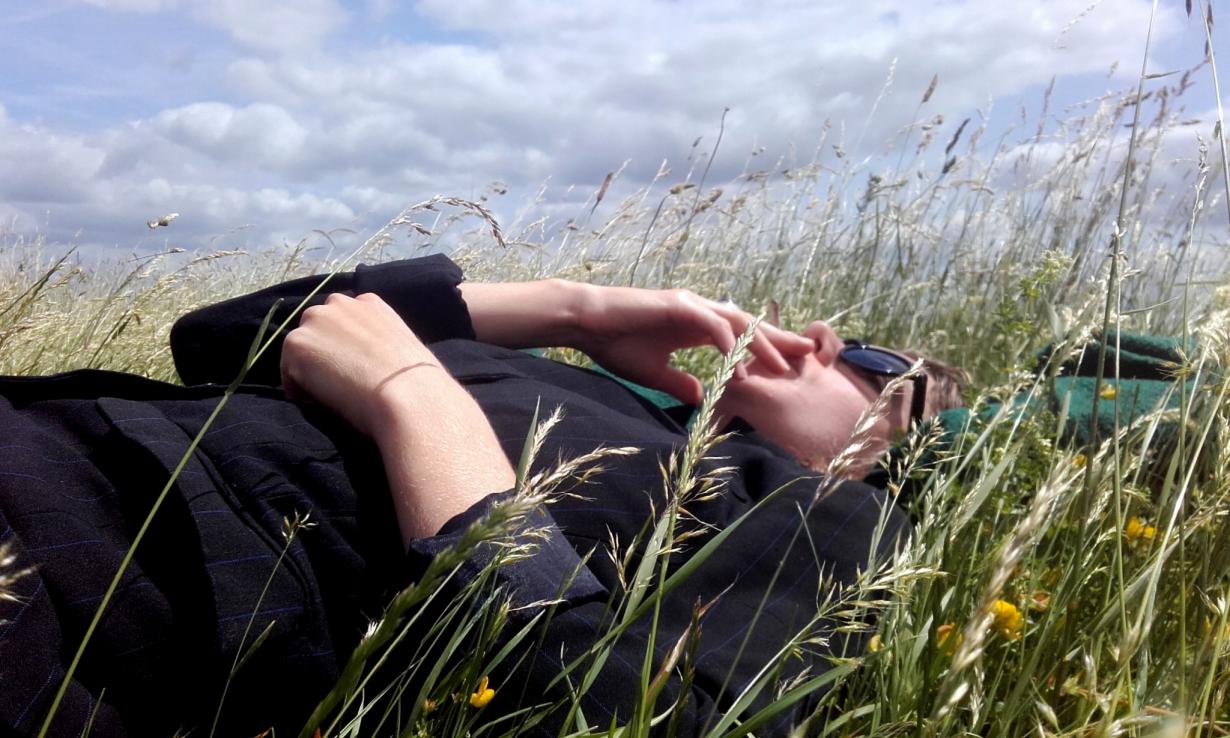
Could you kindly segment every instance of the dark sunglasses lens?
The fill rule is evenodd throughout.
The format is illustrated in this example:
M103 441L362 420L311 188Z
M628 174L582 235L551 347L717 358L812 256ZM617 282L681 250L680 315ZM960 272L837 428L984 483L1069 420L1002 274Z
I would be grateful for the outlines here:
M861 369L881 375L893 376L902 374L909 370L911 365L901 357L873 348L847 347L841 351L840 357L850 364Z

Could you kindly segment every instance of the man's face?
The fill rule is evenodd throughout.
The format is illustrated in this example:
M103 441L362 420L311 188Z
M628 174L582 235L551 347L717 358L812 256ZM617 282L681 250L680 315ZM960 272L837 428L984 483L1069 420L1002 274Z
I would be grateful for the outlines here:
M852 434L860 417L879 396L884 380L866 375L837 357L844 343L824 321L814 321L803 333L815 341L817 348L812 354L787 359L792 369L780 376L766 371L753 360L748 365L748 377L728 384L717 410L723 419L740 416L766 437L790 451L806 466L824 472L832 459L850 444ZM868 436L869 446L857 455L843 476L860 477L870 470L875 461L889 446L896 432L908 426L911 387L908 383L891 400L883 417L877 419Z

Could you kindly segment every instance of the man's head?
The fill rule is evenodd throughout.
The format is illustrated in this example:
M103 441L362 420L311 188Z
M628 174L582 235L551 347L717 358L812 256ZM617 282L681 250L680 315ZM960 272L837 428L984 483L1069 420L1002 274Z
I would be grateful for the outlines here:
M885 363L879 373L873 367L875 356L841 358L846 345L824 321L815 321L802 332L817 344L814 353L792 359L790 371L780 376L750 363L746 379L730 382L717 410L724 419L739 415L765 436L792 452L807 467L825 472L839 454L848 459L844 469L833 470L845 477L862 477L909 425L919 383L904 381L891 396L884 398L884 410L866 432L864 445L857 450L848 450L859 419L877 400L891 380L891 362ZM965 372L911 352L899 352L909 363L922 357L926 388L920 416L925 419L941 411L961 404L961 389L966 379Z

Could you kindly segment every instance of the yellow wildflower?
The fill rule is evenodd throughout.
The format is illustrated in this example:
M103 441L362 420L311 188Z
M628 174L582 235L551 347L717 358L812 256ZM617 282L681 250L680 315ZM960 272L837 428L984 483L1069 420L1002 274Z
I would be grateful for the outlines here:
M883 649L883 644L881 635L877 633L870 638L867 646L867 650L872 653L877 653Z
M936 634L936 642L941 652L950 657L963 642L963 635L957 630L955 625L951 623L945 623L937 627Z
M1087 465L1088 457L1083 453L1079 453L1074 456L1072 461L1073 465L1079 468L1083 468Z
M1130 544L1136 544L1142 542L1150 543L1156 538L1156 527L1146 524L1142 518L1134 516L1130 518L1124 529L1124 535Z
M423 713L425 714L429 714L433 712L437 709L438 705L437 701L431 698L425 698L422 705Z
M1019 640L1024 623L1024 619L1017 607L1011 603L1003 600L996 600L992 605L990 611L993 617L991 628L997 631L1006 638L1010 640Z
M472 707L480 709L486 706L493 698L496 691L488 686L489 680L487 676L483 676L480 681L476 690L469 698L469 702Z
M1117 388L1111 384L1105 384L1100 391L1100 397L1105 400L1114 400L1117 396Z

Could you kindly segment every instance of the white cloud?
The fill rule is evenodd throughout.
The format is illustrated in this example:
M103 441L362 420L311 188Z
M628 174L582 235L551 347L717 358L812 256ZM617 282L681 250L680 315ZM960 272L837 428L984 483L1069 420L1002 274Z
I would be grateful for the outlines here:
M196 151L206 153L219 161L238 163L245 166L284 167L298 160L309 132L284 109L275 105L256 103L242 108L216 103L197 103L159 113L149 124L159 135Z
M633 160L632 174L648 179L664 157L680 158L698 134L713 138L723 108L732 107L721 163L735 172L757 142L782 152L790 143L809 150L827 117L857 136L895 58L895 79L863 139L874 147L908 123L932 74L939 74L940 86L928 110L963 115L993 96L1011 95L1056 75L1105 70L1116 60L1136 53L1147 22L1148 4L1137 0L1078 23L1063 34L1068 51L1057 49L1056 40L1084 6L1081 2L982 4L871 2L856 14L843 4L769 2L751 19L740 2L721 0L704 4L650 2L539 3L528 0L424 0L418 11L457 29L492 34L491 46L392 44L345 59L243 59L228 70L230 81L246 94L313 111L320 116L324 136L335 143L332 155L315 155L318 166L368 169L374 161L414 162L455 170L480 168L482 178L541 178L555 173L570 181L593 181L624 159ZM1163 17L1154 33L1164 35L1174 23Z
M222 94L135 116L130 124L73 134L44 127L24 131L0 114L0 199L32 213L58 197L77 225L77 214L98 214L97 227L118 241L156 212L180 211L175 234L207 234L254 222L253 237L349 225L369 212L375 222L404 205L437 194L478 196L492 180L503 180L525 196L550 178L555 202L582 200L609 171L630 160L619 185L630 188L651 180L663 159L671 159L674 180L703 165L725 107L731 108L710 181L725 181L746 167L753 149L767 147L754 166L791 156L808 159L830 120L829 143L863 141L861 156L879 153L918 117L947 114L941 138L990 99L1012 98L1052 77L1103 71L1119 60L1123 71L1137 65L1150 9L1146 0L1106 4L1069 29L1087 0L1022 3L972 3L871 0L861 3L765 0L753 14L741 0L540 2L533 0L423 0L414 7L422 18L460 32L441 42L387 40L344 52L319 50L330 33L366 17L382 22L394 7L386 0L352 0L353 18L338 0L217 0L86 0L119 12L182 12L259 52L217 68ZM1155 40L1176 33L1182 9L1165 7L1154 29ZM933 74L940 76L935 96L920 112L919 100ZM39 171L38 160L57 162L52 171ZM1130 73L1123 76L1097 85L1121 86ZM379 34L396 35L386 23Z
M301 52L315 49L322 39L341 28L350 17L338 0L242 0L79 0L84 3L112 11L142 13L185 11L196 21L225 32L239 42L253 49L283 52Z
M258 227L248 234L256 245L265 245L273 232L304 235L313 229L355 225L356 210L335 196L282 187L252 187L250 177L237 176L230 165L160 137L155 125L133 125L89 136L58 133L35 127L17 125L0 117L0 200L7 205L0 214L20 232L44 230L55 240L136 247L168 238L199 244L248 223ZM262 140L259 136L249 142L238 136L243 127L233 125L238 112L228 125L212 130L200 125L195 132L212 147L231 137L245 147ZM182 212L173 230L151 235L143 221L164 212Z
M575 3L565 2L537 2L533 0L420 0L416 5L416 11L455 29L473 30L498 35L522 37L526 34L540 34L568 33L580 29L617 29L626 25L619 23L635 16L643 20L669 11L660 2L657 9L653 3L642 0L623 2L608 0ZM709 2L703 11L698 12L695 6L688 5L683 12L703 16L711 14L722 2Z
M78 137L64 135L34 127L18 126L0 116L0 163L0 201L70 205L90 197L94 179L105 158L105 152Z
M253 48L289 52L299 52L314 49L324 37L337 30L348 20L348 14L336 0L262 0L256 3L249 0L199 0L193 4L192 13L195 18L229 33L237 40Z
M409 204L403 199L397 196L373 187L353 185L349 185L342 188L341 195L348 202L354 203L363 211L387 213L395 212L405 207Z

